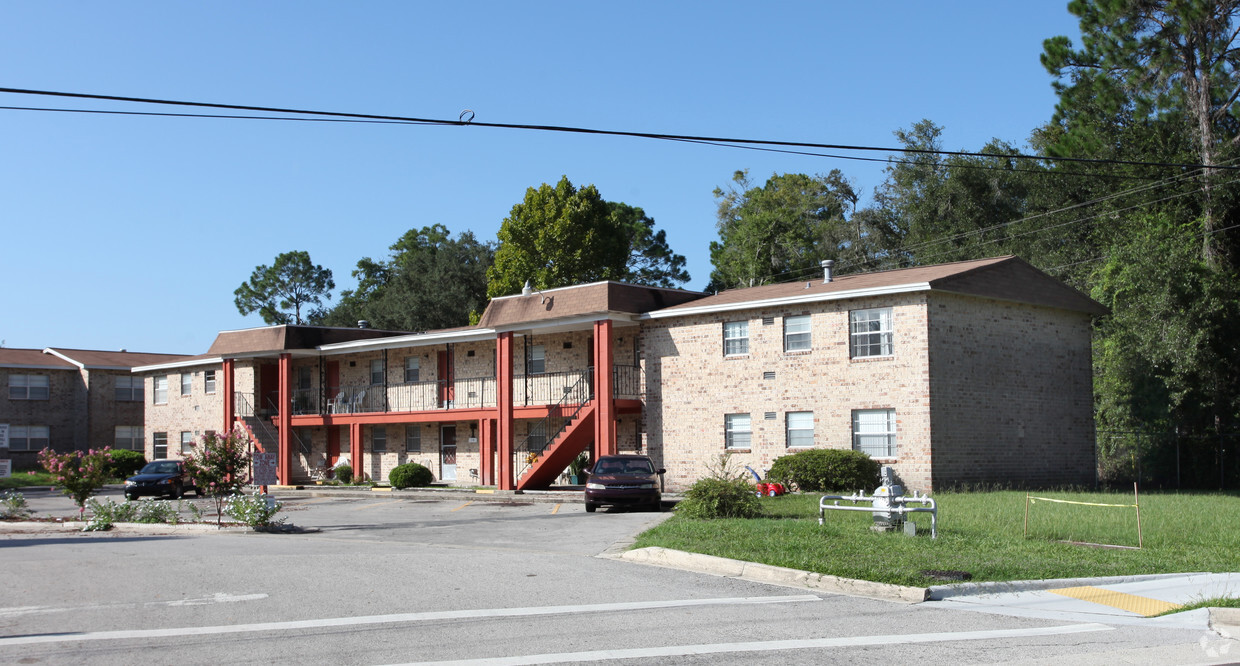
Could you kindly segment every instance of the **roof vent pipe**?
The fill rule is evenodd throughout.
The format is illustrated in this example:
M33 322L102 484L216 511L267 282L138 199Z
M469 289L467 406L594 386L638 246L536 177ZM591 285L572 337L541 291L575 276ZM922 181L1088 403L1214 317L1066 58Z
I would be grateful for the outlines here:
M358 320L357 325L358 329L370 329L370 324L368 320Z
M522 289L522 295L527 296L534 292L530 284L529 280L526 280Z
M832 270L835 262L829 259L819 262L824 272L823 285L832 282Z

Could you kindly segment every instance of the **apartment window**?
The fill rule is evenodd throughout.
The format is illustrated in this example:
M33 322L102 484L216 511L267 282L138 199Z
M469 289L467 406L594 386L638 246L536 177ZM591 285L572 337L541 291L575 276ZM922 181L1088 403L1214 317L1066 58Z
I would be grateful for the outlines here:
M405 359L404 372L404 382L416 382L420 381L420 359L417 357L408 357Z
M872 457L887 458L897 457L895 409L875 409L873 410L856 410L852 411L853 425L853 448Z
M748 321L724 322L724 348L725 356L741 355L748 354L749 350L748 327Z
M153 379L154 390L153 388L154 397L153 395L154 404L167 404L168 398L168 376L155 376Z
M180 396L188 396L192 394L192 373L182 373L180 376Z
M372 426L372 452L387 452L387 443L386 426Z
M39 451L50 446L50 426L35 426L10 426L9 433L9 450L14 451Z
M114 443L113 448L127 450L142 450L144 434L143 433L143 426L116 426L115 430Z
M790 448L814 446L814 427L813 412L787 412L786 417L786 446Z
M167 459L167 432L155 432L152 437L153 449L153 459Z
M871 309L850 311L850 354L853 358L893 355L892 308Z
M545 347L542 345L535 345L530 348L530 352L528 366L528 374L540 374L545 373L546 369L545 362Z
M375 359L370 361L370 380L372 385L380 385L384 384L386 371L384 361L381 359Z
M784 352L801 351L807 351L811 349L811 319L809 315L784 317Z
M184 455L193 451L194 441L193 433L188 431L180 431L180 454Z
M527 450L531 452L540 453L545 449L547 444L546 439L545 420L529 426L527 444Z
M9 376L9 397L13 400L49 400L50 386L49 375L26 375L14 374Z
M144 398L143 378L135 376L115 376L115 401L130 401L141 402Z
M310 366L300 366L297 370L297 390L306 391L312 389L312 380L313 368Z
M204 373L204 389L206 394L212 394L216 393L216 370L206 370Z
M421 453L421 425L407 425L405 428L405 451L411 453Z
M725 419L725 444L727 449L751 449L751 418L749 414L726 414Z

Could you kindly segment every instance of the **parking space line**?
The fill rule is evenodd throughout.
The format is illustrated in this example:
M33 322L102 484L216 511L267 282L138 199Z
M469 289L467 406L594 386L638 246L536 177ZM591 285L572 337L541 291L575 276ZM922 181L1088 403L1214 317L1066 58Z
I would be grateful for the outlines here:
M404 500L397 499L395 500L390 500L385 502L381 502L369 504L349 509L351 511L358 511L362 510L395 503L399 503Z
M1173 609L1180 608L1180 604L1089 586L1048 590L1052 593L1102 605L1108 606L1146 617L1150 617Z
M557 514L561 506L561 503L556 503L553 508L551 512L552 516L553 515Z
M464 508L473 504L474 502L471 501L461 505L451 510L450 511L450 512L454 512Z

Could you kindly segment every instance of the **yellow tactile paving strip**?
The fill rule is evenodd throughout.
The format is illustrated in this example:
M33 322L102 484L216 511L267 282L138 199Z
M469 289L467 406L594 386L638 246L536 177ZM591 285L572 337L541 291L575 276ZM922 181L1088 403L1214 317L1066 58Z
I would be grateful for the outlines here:
M1181 607L1180 604L1089 586L1048 590L1053 593L1089 602L1113 607L1147 617L1152 616Z

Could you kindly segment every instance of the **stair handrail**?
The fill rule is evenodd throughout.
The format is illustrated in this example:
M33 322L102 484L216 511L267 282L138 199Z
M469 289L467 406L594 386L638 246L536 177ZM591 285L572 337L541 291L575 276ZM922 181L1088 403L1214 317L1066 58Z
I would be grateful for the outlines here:
M564 391L564 395L550 409L548 415L536 424L544 433L544 443L538 453L542 452L562 434L572 422L589 403L592 398L593 383L592 379L593 369L585 371L577 382ZM531 435L527 435L524 441L513 450L514 457L513 466L515 479L521 479L533 466L529 460ZM559 414L563 421L554 434L546 435L546 428L551 419ZM576 400L576 408L566 418L562 417L563 409L569 402L570 397Z

